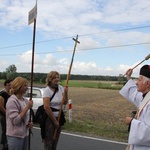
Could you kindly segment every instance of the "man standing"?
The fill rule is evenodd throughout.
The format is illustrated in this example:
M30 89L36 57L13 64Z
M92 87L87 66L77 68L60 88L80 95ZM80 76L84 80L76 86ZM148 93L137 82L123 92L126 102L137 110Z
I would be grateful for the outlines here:
M132 73L132 69L129 69L126 73L126 74L128 81L125 85L120 91L120 94L131 102L136 106L138 107L138 111L135 118L130 117L126 117L126 123L129 127L128 148L128 150L150 150L150 65L144 65L140 70L139 77L136 83L130 78Z
M11 85L12 80L6 80L4 83L4 91L3 89L0 93L0 117L1 115L0 119L2 131L1 140L1 144L3 144L3 149L1 150L8 150L7 140L6 133L6 103L9 97L10 97L10 93Z

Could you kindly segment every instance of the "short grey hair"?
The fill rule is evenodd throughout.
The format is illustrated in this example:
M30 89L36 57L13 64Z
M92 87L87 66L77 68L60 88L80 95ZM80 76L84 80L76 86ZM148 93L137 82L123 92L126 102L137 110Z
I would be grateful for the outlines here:
M143 76L143 81L144 79L143 84L148 81L150 81L150 78Z

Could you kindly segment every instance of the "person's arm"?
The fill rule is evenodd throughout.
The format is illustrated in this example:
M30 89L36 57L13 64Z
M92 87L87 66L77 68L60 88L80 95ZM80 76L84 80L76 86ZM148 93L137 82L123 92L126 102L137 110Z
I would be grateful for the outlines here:
M3 115L7 114L6 113L6 109L4 107L4 100L2 96L0 96L0 110Z
M131 69L129 69L127 70L125 75L126 75L127 80L130 80L131 78L131 77L133 70Z
M33 100L29 100L26 106L20 113L20 116L22 120L25 116L27 112L31 107L32 109L33 104Z
M127 82L119 92L120 94L132 103L137 107L139 107L139 105L141 101L142 97L142 93L137 91L137 87L135 81L132 80L131 77L133 71L132 69L128 69L126 72L126 74Z
M54 123L54 124L57 129L59 127L59 123L55 117L50 107L50 98L48 97L43 97L43 101L44 109L47 114L49 118L51 118Z
M12 121L14 125L18 125L24 120L24 116L26 118L25 116L28 110L32 107L33 103L33 101L29 101L26 106L22 111L21 106L18 101L15 97L16 96L11 96L7 102L6 105L6 115L9 115L10 120Z
M131 123L134 118L130 117L126 117L126 121L125 119L126 125L128 125L128 132L130 132Z
M136 82L131 79L129 79L129 80L122 88L119 92L122 96L132 103L137 107L139 107L139 105L142 99L143 99L142 94L142 93L137 91L137 87L135 83Z

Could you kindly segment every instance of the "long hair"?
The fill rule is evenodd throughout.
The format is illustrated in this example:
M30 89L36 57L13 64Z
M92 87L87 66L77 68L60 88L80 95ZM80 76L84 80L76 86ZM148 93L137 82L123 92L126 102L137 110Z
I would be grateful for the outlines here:
M28 84L28 80L22 77L18 77L14 79L11 86L11 94L17 94L22 92L24 88L25 85Z
M47 87L48 85L49 87L52 81L55 77L57 74L60 78L60 74L56 71L52 71L47 74L46 83Z

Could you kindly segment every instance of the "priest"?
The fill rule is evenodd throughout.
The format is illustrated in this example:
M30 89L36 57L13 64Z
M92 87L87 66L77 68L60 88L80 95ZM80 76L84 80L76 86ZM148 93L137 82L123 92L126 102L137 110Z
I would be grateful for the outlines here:
M132 117L126 117L125 121L126 123L129 127L128 147L126 148L129 150L150 150L150 65L143 65L145 66L141 67L138 80L135 83L135 81L131 79L132 72L133 70L131 69L127 70L126 75L128 81L127 82L120 91L120 94L124 97L129 101L135 105L138 109L136 116L134 118Z

